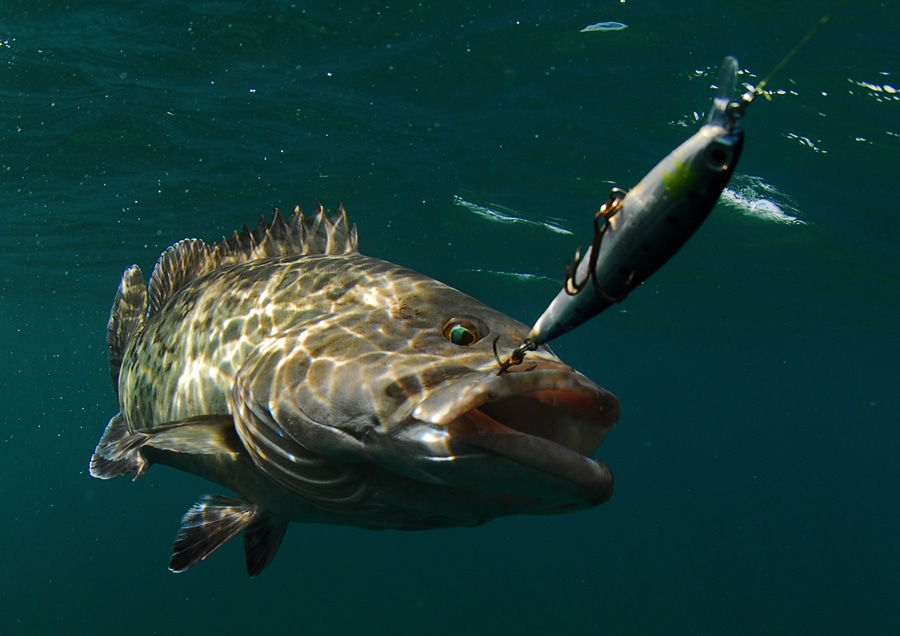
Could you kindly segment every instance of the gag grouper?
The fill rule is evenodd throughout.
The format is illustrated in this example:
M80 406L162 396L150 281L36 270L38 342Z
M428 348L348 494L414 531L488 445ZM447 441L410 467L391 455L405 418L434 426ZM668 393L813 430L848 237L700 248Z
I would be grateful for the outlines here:
M529 363L498 375L493 346L515 348L529 327L450 287L414 271L358 253L356 227L350 225L342 207L330 219L322 208L306 217L297 209L287 219L279 213L214 245L193 238L180 241L162 253L147 284L138 265L125 269L108 323L110 373L118 396L119 411L111 418L90 461L90 475L104 479L130 474L137 478L156 463L204 477L234 494L205 494L183 517L168 567L178 573L193 566L242 533L248 574L258 575L275 556L289 522L326 523L366 528L415 530L478 525L504 515L564 513L589 508L609 500L615 485L610 468L591 457L619 418L619 400L541 346L530 354Z
M636 186L626 193L615 188L609 200L595 217L596 239L583 256L577 255L574 271L567 272L566 284L533 326L519 353L519 361L526 350L546 343L578 326L626 297L628 293L651 275L679 250L707 218L735 170L743 145L743 132L738 121L754 94L737 103L732 100L737 85L738 65L736 58L728 56L723 62L718 92L706 122L699 131L679 146L652 169Z

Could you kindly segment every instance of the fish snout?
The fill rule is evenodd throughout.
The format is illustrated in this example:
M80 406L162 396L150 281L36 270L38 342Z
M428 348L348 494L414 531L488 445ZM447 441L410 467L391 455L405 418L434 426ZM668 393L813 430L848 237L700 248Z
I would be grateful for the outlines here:
M481 488L540 500L543 512L556 512L592 506L606 501L611 497L614 481L612 473L606 465L590 458L619 418L619 403L614 395L559 361L540 358L510 368L500 375L494 370L440 387L420 402L413 411L414 418L443 431L442 444L453 457L464 457L470 473L478 473L476 481ZM467 484L473 482L471 474L466 477Z

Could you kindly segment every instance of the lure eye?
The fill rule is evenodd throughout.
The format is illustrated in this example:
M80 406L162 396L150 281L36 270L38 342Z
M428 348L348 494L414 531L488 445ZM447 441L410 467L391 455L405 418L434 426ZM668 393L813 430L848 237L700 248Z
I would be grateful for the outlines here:
M486 330L483 330L471 320L464 318L453 318L446 323L442 329L442 334L450 343L460 346L468 346L473 344L480 340L486 334Z
M706 150L706 158L708 167L716 171L725 171L731 167L732 159L732 146L722 142L713 142Z

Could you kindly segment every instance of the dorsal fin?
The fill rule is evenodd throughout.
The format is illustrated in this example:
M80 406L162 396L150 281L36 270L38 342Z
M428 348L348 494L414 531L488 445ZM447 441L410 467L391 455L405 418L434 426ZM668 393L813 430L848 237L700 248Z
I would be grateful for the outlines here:
M132 265L123 274L111 311L107 329L107 341L109 348L109 356L110 374L117 393L118 391L118 380L121 366L128 343L143 327L148 305L148 297L147 288L140 268L136 265Z
M159 258L152 273L149 285L149 315L155 314L165 301L184 286L186 282L210 272L217 268L218 264L214 260L215 252L200 239L184 239L169 247Z
M321 203L310 218L305 218L298 205L291 216L286 220L277 208L270 224L262 216L253 230L247 226L221 242L211 246L198 239L185 239L168 248L157 261L149 285L149 315L154 314L174 294L192 280L220 268L259 259L295 255L347 255L358 251L357 229L348 223L345 209L340 205L334 215L329 219Z

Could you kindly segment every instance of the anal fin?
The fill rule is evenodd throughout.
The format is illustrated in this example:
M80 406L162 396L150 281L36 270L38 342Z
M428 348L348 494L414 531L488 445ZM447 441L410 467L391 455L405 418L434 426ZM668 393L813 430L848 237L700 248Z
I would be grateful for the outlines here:
M203 560L256 521L259 516L258 508L253 504L245 500L218 495L204 495L201 500L189 509L183 517L173 547L173 552L168 568L174 572L183 572Z
M260 515L246 530L244 534L244 544L246 559L247 572L252 577L259 575L271 562L279 548L287 528L287 522L276 519L268 515Z

